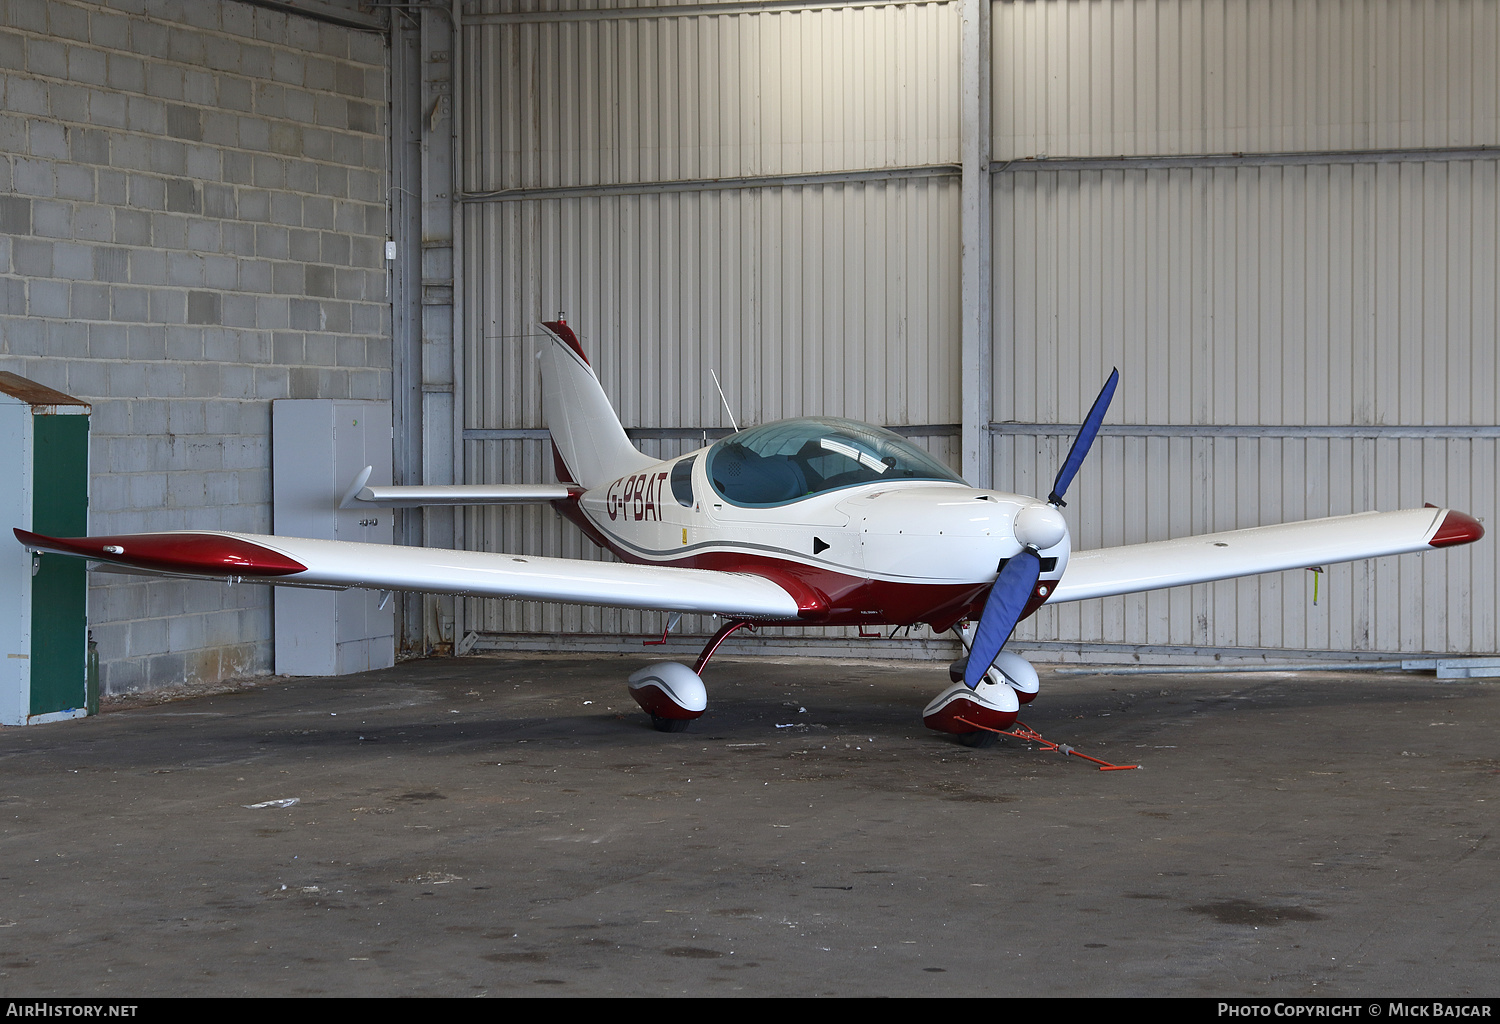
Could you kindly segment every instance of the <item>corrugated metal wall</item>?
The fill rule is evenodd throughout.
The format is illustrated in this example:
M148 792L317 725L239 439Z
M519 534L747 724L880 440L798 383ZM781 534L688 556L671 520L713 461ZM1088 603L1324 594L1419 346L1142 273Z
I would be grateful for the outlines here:
M944 68L956 45L955 7L949 2L807 10L782 7L753 12L731 4L724 13L679 13L666 4L657 16L605 10L563 21L563 15L479 13L469 17L468 54L474 73L467 190L633 183L900 166L954 161L957 157L957 79Z
M1038 424L1076 423L1112 364L1124 378L1110 422L1069 506L1078 547L1435 501L1488 517L1495 504L1500 251L1495 154L1477 150L1500 142L1500 8L1490 0L1111 0L1016 0L992 5L993 483L1043 493L1069 439ZM472 481L551 478L530 335L539 313L567 310L627 426L643 430L642 449L665 456L702 444L683 433L728 426L707 371L717 369L741 424L815 412L933 428L919 438L957 463L960 410L959 10L954 2L797 10L771 3L685 10L516 11L493 1L465 16L465 475ZM1317 607L1306 571L1045 610L1022 629L1030 642L1377 651L1495 651L1500 624L1494 542L1447 554L1336 567L1322 577ZM651 633L662 616L472 601L467 626L485 632ZM534 509L471 513L466 543L493 550L594 556L573 529Z
M1491 0L1017 0L993 5L995 158L1362 150L1494 144L1500 136L1500 7Z
M1496 504L1500 236L1496 153L1475 151L1500 142L1500 6L1487 2L1176 0L1164 3L999 3L995 9L994 351L995 482L1040 491L1069 440L1027 425L1078 421L1110 366L1120 365L1123 382L1104 439L1080 478L1069 514L1077 546L1099 546L1436 501L1490 518ZM1303 571L1044 610L1021 631L1030 640L1201 648L1487 652L1497 649L1497 547L1492 541L1448 553L1330 567L1313 607L1313 574Z
M551 443L506 432L541 425L535 320L542 311L567 310L625 425L661 433L640 441L642 449L665 458L702 445L702 436L659 436L730 426L709 372L717 371L740 424L808 414L835 414L894 424L956 423L956 183L931 180L577 198L474 205L465 234L475 241L471 262L467 469L469 480L551 479ZM482 602L484 618L469 621L481 630L651 632L661 616L598 610L559 609L547 614L500 602ZM510 509L472 514L470 542L497 550L548 553L560 530L550 509ZM563 550L573 556L593 547L566 526Z
M959 417L957 78L944 67L956 46L957 22L952 4L886 5L817 10L781 9L621 15L507 14L496 4L468 19L467 166L465 474L472 480L551 480L550 444L542 437L535 324L540 314L566 310L620 415L644 451L666 457L701 446L704 430L730 426L709 371L716 371L740 425L811 414L842 415L889 425L941 426L916 438L948 454ZM475 601L467 608L466 627L483 632L659 633L664 615L548 605ZM466 532L471 547L598 558L595 548L545 508L471 512ZM712 632L717 625L689 618L683 632Z

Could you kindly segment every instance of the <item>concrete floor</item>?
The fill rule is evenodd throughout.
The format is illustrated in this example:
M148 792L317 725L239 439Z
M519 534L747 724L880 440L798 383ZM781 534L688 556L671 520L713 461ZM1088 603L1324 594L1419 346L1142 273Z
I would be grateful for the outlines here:
M1050 737L1141 770L1113 772L1009 740L990 750L968 750L920 727L920 709L946 679L938 665L717 659L706 675L711 711L685 735L656 734L628 698L623 678L647 658L539 656L429 661L342 679L276 680L242 691L111 711L91 720L0 731L0 993L5 996L334 995L885 995L1494 996L1500 993L1499 686L1408 676L1322 674L1048 678L1026 721ZM294 797L290 808L246 806Z

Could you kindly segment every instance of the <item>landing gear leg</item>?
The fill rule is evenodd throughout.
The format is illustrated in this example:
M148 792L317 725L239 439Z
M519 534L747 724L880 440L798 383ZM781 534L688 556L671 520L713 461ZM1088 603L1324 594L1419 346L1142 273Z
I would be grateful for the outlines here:
M677 662L664 662L646 666L629 677L629 690L633 698L651 717L653 728L662 732L676 733L686 731L690 723L704 713L707 705L706 694L700 675L709 660L727 637L742 627L755 628L749 620L738 620L725 624L705 646L693 669Z
M707 644L701 653L694 667L694 672L700 675L713 655L728 636L743 627L748 627L753 633L755 629L754 624L747 620L736 620L724 625Z

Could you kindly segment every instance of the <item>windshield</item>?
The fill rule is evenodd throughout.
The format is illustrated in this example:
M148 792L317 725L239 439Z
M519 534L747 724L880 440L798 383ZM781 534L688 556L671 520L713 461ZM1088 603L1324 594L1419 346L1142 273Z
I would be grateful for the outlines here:
M846 419L810 418L782 421L743 431L715 444L707 454L706 471L714 490L735 505L765 507L789 503L815 494L856 485L897 480L935 480L964 483L960 476L925 452L891 431Z

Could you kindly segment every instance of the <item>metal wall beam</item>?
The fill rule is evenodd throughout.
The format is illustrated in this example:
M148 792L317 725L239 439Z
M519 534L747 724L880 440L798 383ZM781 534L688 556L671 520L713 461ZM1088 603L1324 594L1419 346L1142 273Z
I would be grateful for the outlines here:
M1500 159L1500 147L1480 146L1476 147L1439 147L1375 149L1363 151L1301 151L1272 153L1188 154L1108 157L1037 157L993 162L990 167L993 173L1051 170L1126 170L1258 166L1299 166L1341 164L1372 164L1435 161L1464 161L1484 159Z
M633 440L693 440L701 437L711 441L720 439L736 432L731 429L720 427L638 427L625 429L628 437ZM463 441L527 440L548 440L551 436L547 428L470 428L463 431ZM962 427L957 424L927 424L923 425L897 425L884 428L906 437L959 436Z
M393 470L396 484L415 484L423 481L423 461L422 354L422 70L423 66L420 24L400 15L393 19L390 43L391 135L390 239L395 251L389 262L392 309L392 358ZM397 599L397 650L401 656L425 655L428 644L423 632L422 596L401 594ZM395 543L410 546L423 545L422 511L397 510Z
M740 0L736 2L717 4L687 4L670 6L487 13L475 14L466 19L467 24L484 25L570 22L717 16L784 11L789 12L874 7L943 5L957 0L810 0Z
M1145 437L1322 438L1379 439L1461 439L1500 436L1500 425L1297 425L1125 424L1103 426L1100 431L1101 436ZM1062 424L990 423L987 430L994 435L1021 436L1074 436L1080 426Z
M958 177L962 175L962 166L953 164L928 165L800 174L753 176L706 179L663 180L600 185L564 186L544 188L521 188L461 194L460 199L464 203L514 201L716 191L763 188L808 187L847 183Z
M450 444L451 448L451 471L448 481L459 485L467 482L463 437L466 383L464 313L465 300L463 246L464 211L456 197L465 188L467 171L462 98L471 84L466 76L463 0L452 0L448 15L451 40L449 55L449 133L447 144L450 173L446 192L450 229L451 334L452 396ZM465 600L454 597L451 601L452 626L452 650L458 651L465 632ZM462 550L465 545L465 511L460 507L452 510L452 547Z
M394 6L415 6L404 4L342 4L325 0L240 0L249 5L350 28L374 32L385 32L387 25L387 16L383 8Z
M988 487L992 476L991 435L984 427L991 419L992 398L991 235L991 46L990 29L991 0L961 0L961 118L960 139L962 164L961 221L961 268L962 476L976 487Z
M404 439L398 426L398 445L411 444L411 449L398 456L398 479L414 484L452 484L455 455L455 336L453 332L454 281L454 182L453 53L459 48L450 13L436 4L410 5L396 21L406 26L416 22L415 33L420 40L416 67L402 67L400 79L395 79L396 47L393 37L393 98L410 104L409 91L415 90L416 169L414 182L392 192L394 210L416 209L393 223L399 262L412 258L414 265L401 268L405 290L394 294L417 319L409 332L397 322L396 416L412 419L419 427ZM453 597L423 595L412 597L402 615L403 648L425 653L452 641ZM451 509L426 509L409 512L400 540L435 548L454 547L458 535L453 525L461 514Z

